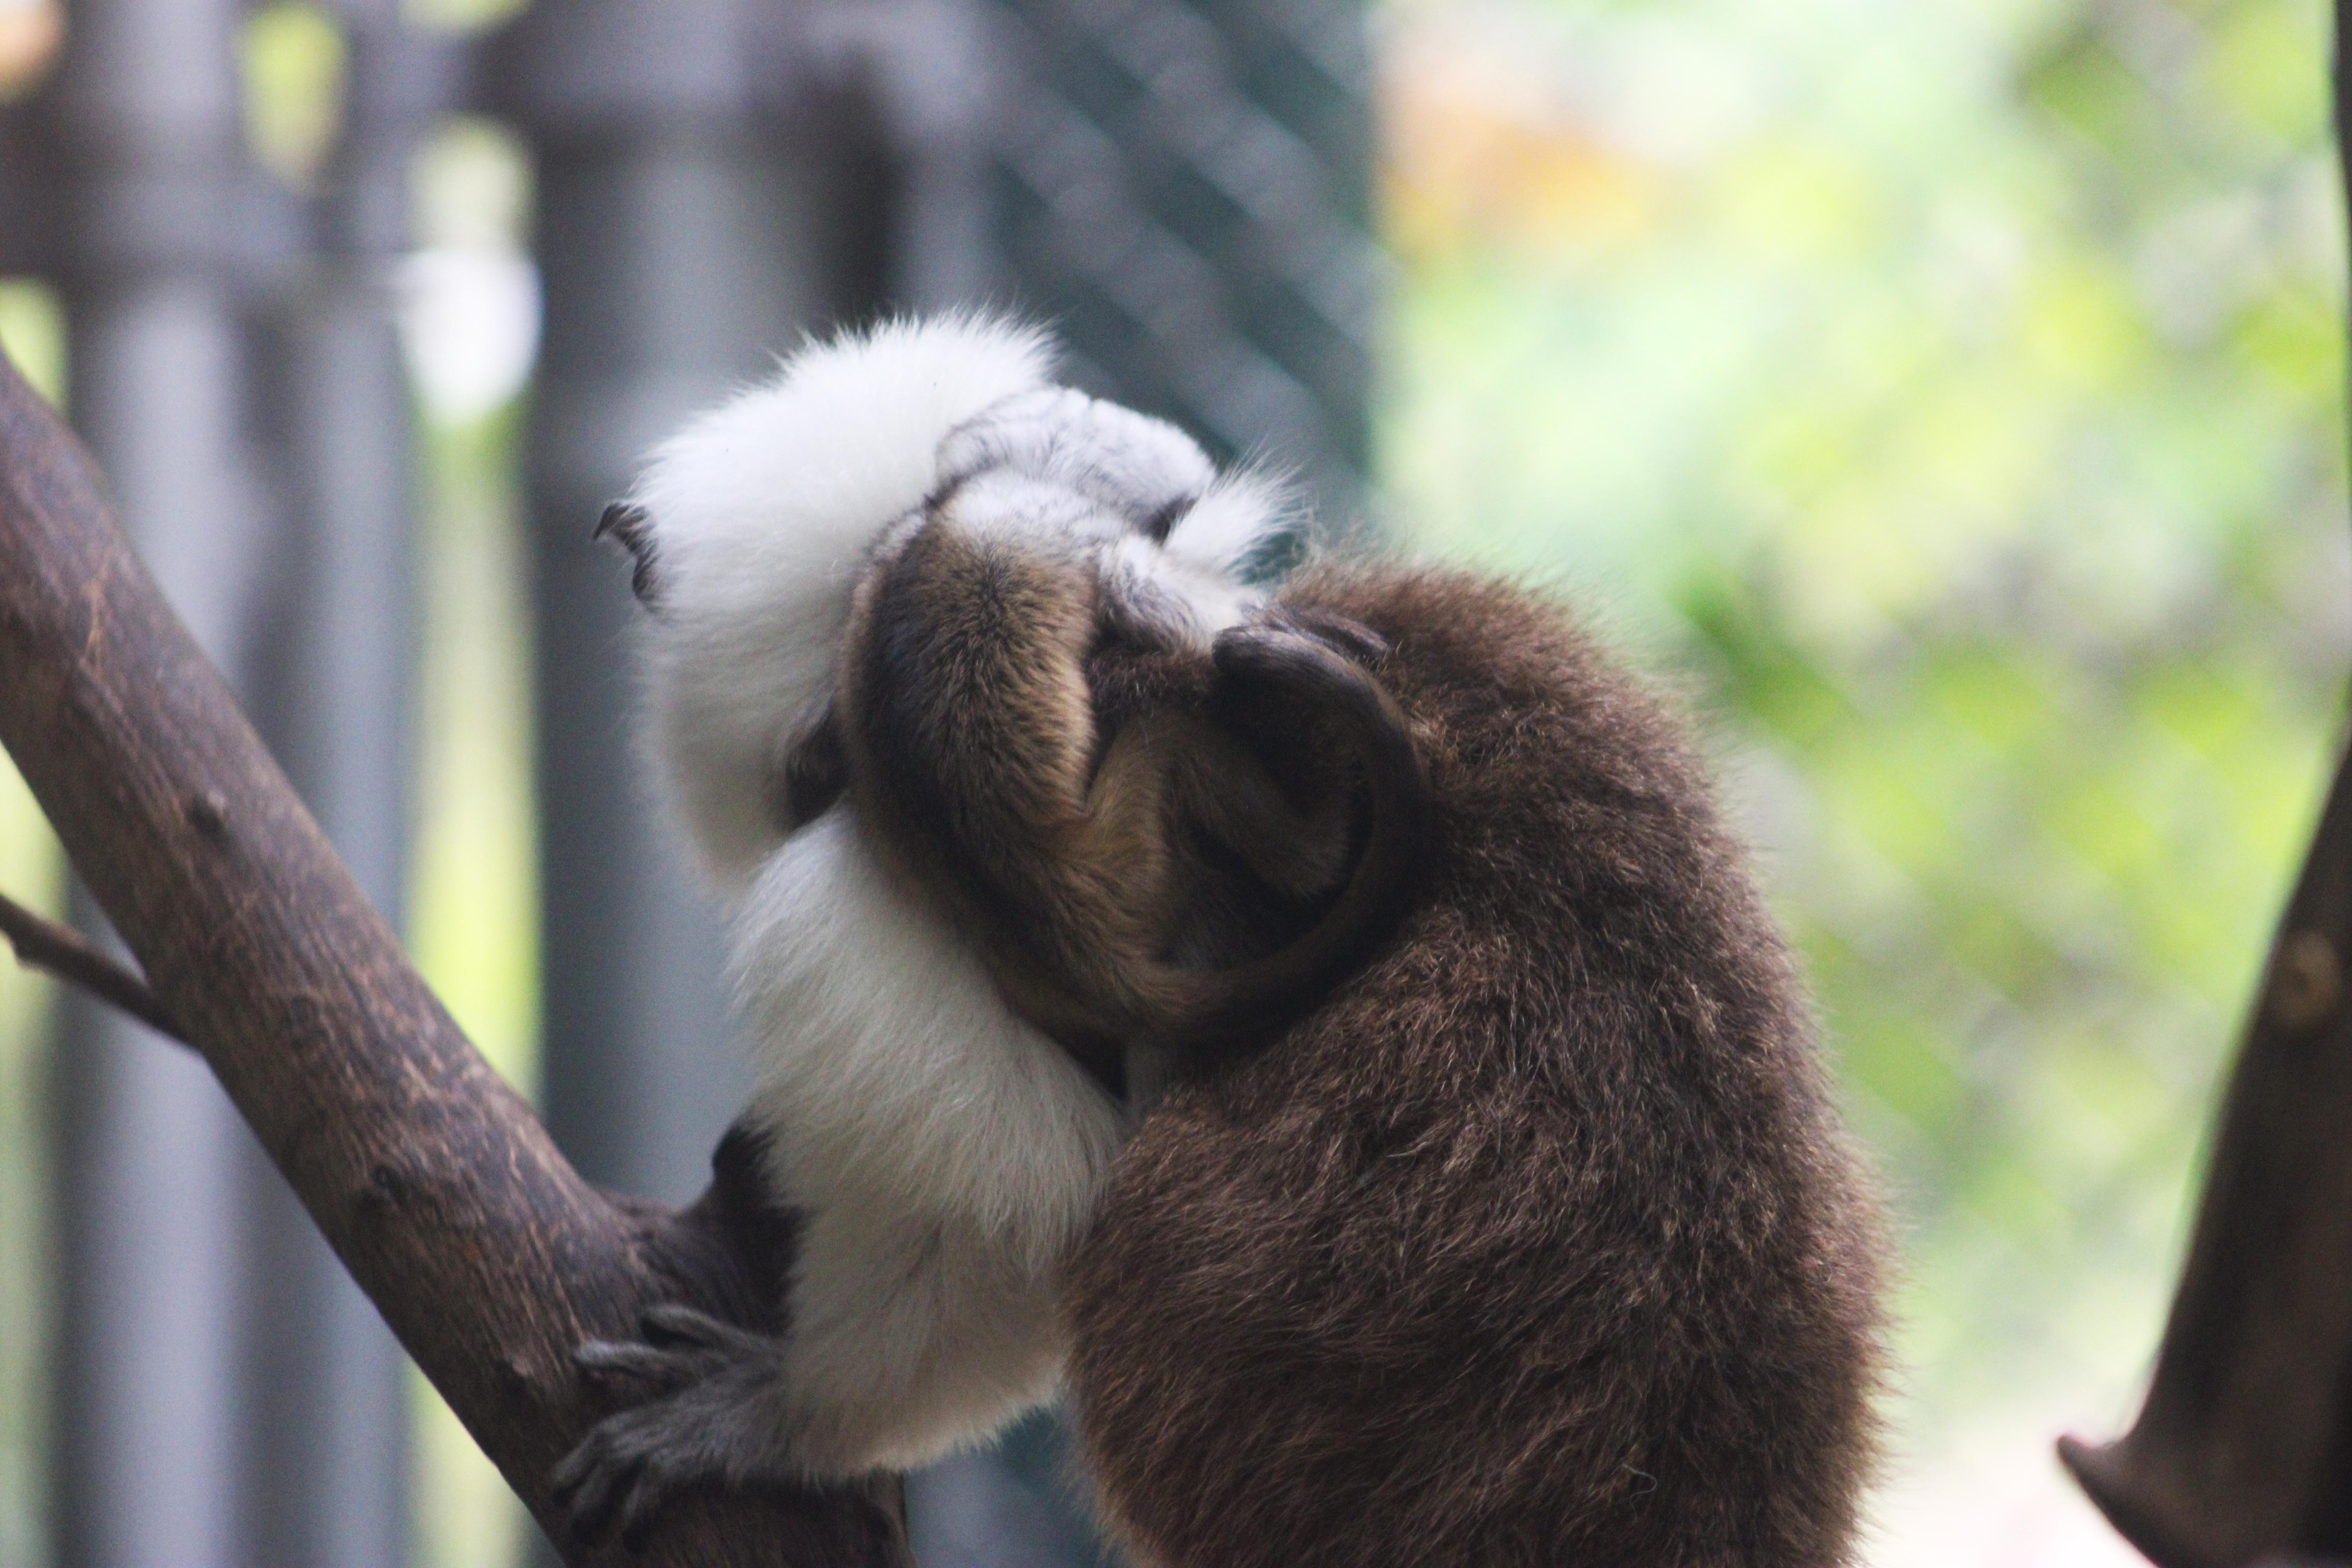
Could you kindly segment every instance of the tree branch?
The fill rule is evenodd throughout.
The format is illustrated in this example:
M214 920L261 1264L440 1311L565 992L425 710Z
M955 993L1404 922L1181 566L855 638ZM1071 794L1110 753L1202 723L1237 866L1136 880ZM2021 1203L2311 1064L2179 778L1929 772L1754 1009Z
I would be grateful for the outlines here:
M561 1541L545 1488L548 1470L607 1408L569 1362L580 1341L630 1336L645 1306L674 1299L753 1327L774 1327L777 1260L755 1205L725 1179L686 1211L612 1203L579 1179L530 1110L457 1029L345 870L108 514L92 462L48 407L0 360L0 736L80 873L143 970L161 1019L177 1020L383 1317L543 1526ZM835 1568L908 1564L888 1488L822 1494L716 1494L689 1500L665 1517L635 1563ZM625 1561L616 1547L572 1563Z
M0 895L0 938L5 938L21 967L46 972L107 1002L171 1038L185 1043L184 1035L142 977L122 966L70 928L53 922Z

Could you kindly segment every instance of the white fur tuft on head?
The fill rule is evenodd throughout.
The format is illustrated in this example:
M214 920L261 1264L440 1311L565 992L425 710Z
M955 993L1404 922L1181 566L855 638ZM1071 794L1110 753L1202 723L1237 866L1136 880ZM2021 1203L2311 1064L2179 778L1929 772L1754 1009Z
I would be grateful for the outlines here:
M807 347L784 361L777 374L698 418L656 449L628 501L642 510L659 604L646 635L649 723L666 784L709 868L731 889L739 889L782 838L772 815L771 790L785 748L828 695L854 585L875 540L921 502L941 479L940 447L949 433L1003 399L1048 384L1055 350L1043 330L973 313L922 321L896 321Z

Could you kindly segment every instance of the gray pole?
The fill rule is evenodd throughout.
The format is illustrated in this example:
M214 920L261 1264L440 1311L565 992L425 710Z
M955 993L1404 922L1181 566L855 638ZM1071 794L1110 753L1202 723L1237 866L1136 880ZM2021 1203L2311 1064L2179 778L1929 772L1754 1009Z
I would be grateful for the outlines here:
M589 537L602 508L623 490L652 443L860 299L861 256L845 205L844 155L857 144L837 123L824 142L810 139L802 11L787 0L541 0L488 48L483 79L492 106L516 121L536 154L534 249L541 278L543 322L525 458L535 644L536 793L541 842L542 1110L551 1132L583 1174L602 1186L675 1201L705 1184L710 1152L748 1094L748 1075L726 1021L719 921L692 877L683 839L655 808L629 727L631 602L622 564Z
M342 0L348 65L343 124L311 216L310 256L275 295L258 334L262 407L284 525L262 704L264 734L371 900L398 928L404 905L415 623L412 579L409 405L396 336L388 275L405 237L407 156L438 92L437 58L404 32L391 0ZM247 1143L243 1173L249 1239L241 1446L245 1560L255 1563L395 1568L406 1559L410 1426L401 1350L266 1159Z
M537 156L535 243L545 315L526 460L533 562L542 906L544 1105L551 1131L592 1181L644 1195L677 1200L701 1187L710 1151L747 1090L719 986L720 934L676 837L655 811L629 735L628 574L589 533L654 440L793 346L800 333L853 309L870 289L846 170L860 157L858 137L810 113L799 7L750 0L541 0L498 43L489 78L493 102L524 130Z
M126 526L199 640L232 675L250 670L250 614L267 540L245 459L242 360L232 252L244 193L234 40L239 14L234 0L85 0L77 6L49 104L67 209L58 280L68 300L73 415L110 479ZM56 1070L60 1359L55 1399L56 1554L67 1565L230 1564L242 1561L236 1532L236 1170L241 1129L200 1060L112 1015L76 1003L66 1007Z
M58 178L37 117L26 103L0 104L0 276L47 275L52 271L56 244Z
M68 304L74 414L113 481L133 534L178 607L232 679L369 894L396 921L404 877L409 609L407 410L383 275L400 239L406 151L431 74L404 54L389 5L346 6L352 49L346 134L317 219L315 265L289 266L301 243L295 204L261 187L242 148L234 41L242 8L227 0L92 0L79 7L48 113L65 210L57 268ZM56 1535L66 1563L397 1565L405 1556L407 1410L399 1351L193 1058L79 1005L69 1007L57 1070L63 1352L58 1376Z

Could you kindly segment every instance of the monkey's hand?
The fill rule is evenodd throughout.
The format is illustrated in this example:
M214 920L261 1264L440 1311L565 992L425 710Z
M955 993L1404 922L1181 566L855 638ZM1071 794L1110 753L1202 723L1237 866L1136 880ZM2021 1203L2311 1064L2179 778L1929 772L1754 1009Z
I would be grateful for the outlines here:
M1319 606L1276 604L1266 606L1258 618L1258 624L1278 626L1313 638L1340 656L1368 668L1376 666L1390 651L1387 640L1360 622Z
M617 1528L625 1547L639 1547L657 1510L679 1491L701 1484L742 1485L786 1479L790 1468L782 1453L783 1344L777 1339L737 1328L690 1308L673 1304L648 1308L640 1321L643 1342L588 1342L574 1351L574 1363L593 1378L648 1387L654 1396L598 1424L552 1473L551 1499L583 1544L599 1542Z

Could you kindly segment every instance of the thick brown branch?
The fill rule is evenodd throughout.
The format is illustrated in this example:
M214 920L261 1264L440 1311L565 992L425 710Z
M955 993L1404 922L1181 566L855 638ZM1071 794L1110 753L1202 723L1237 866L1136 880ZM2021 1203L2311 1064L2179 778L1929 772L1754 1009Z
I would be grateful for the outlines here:
M21 966L45 972L110 1004L166 1036L184 1043L184 1035L141 977L117 963L69 928L47 920L0 895L0 938L5 938Z
M2162 1568L2210 1568L2302 1556L2337 1562L2352 1552L2352 1434L2347 1426L2347 1375L2352 1367L2352 1163L2343 1137L2352 1101L2352 752L2345 756L2284 920L2226 1095L2198 1220L2144 1408L2128 1435L2102 1447L2065 1439L2060 1455L2111 1522Z
M554 1148L536 1119L457 1030L340 863L108 515L89 457L15 371L0 362L0 735L73 861L143 970L163 1016L178 1020L382 1315L542 1524L551 1526L545 1477L603 1410L568 1361L582 1339L629 1335L644 1306L683 1300L741 1322L773 1308L751 1283L721 1197L680 1213L613 1204L586 1185ZM639 1563L901 1564L908 1562L894 1517L877 1493L696 1498L664 1519Z

